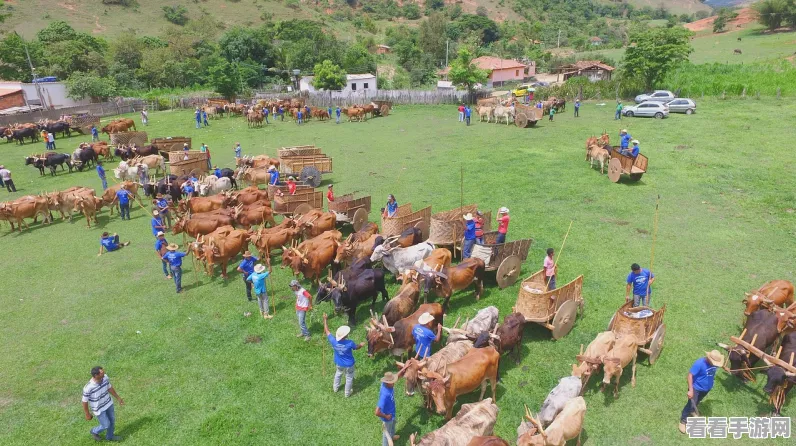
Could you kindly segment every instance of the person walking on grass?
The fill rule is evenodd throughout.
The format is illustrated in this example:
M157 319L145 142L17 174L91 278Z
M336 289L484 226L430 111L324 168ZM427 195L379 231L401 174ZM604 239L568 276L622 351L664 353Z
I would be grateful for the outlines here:
M460 104L459 108L458 106L459 118L459 122L464 122L465 108L464 104Z
M465 222L464 239L462 250L462 259L466 259L471 257L472 253L473 247L476 241L476 223L472 214L468 213L463 216Z
M0 165L0 178L7 189L8 192L17 192L14 182L13 183L11 172L4 165Z
M128 242L120 243L118 234L115 233L111 235L107 232L104 232L101 237L100 244L100 250L97 256L101 256L105 252L110 252L115 251L130 244L129 240Z
M617 100L617 104L615 112L615 120L621 120L622 114L623 109L624 107L621 101Z
M630 301L630 293L632 289L633 303L633 307L644 306L649 306L650 301L651 287L655 280L655 275L651 273L648 269L642 269L638 263L631 264L631 271L627 277L626 282L626 301Z
M264 107L263 109L263 113L264 119L266 123L266 124L270 124L268 120L269 111L268 107Z
M300 108L297 112L297 119L296 121L298 125L301 125L302 123L303 112L302 112Z
M243 255L243 259L236 270L242 273L242 277L246 287L246 294L248 301L252 301L252 283L248 279L249 276L254 273L254 266L260 259L252 255L250 251L246 250Z
M123 437L115 436L115 414L112 396L122 407L125 404L123 399L119 396L111 384L107 375L101 366L95 366L90 370L91 378L88 383L84 386L82 394L82 403L85 419L89 421L95 416L100 424L90 430L91 437L96 441L102 441L100 434L104 431L106 440L111 441L121 441Z
M196 129L200 129L201 127L201 123L202 115L201 110L197 107L195 111L195 115Z
M236 159L241 158L242 154L242 149L240 143L241 142L236 142L236 144L234 148L235 157Z
M55 137L53 133L49 132L47 134L47 139L50 145L50 150L56 150L56 148Z
M327 110L328 118L329 119L331 119L333 115L333 110L331 106L329 106Z
M268 272L263 264L259 264L255 265L252 273L245 278L245 280L253 285L261 315L265 320L274 318L269 313L269 298L265 280L271 275L271 269L270 260L266 258L266 262L268 265Z
M166 248L168 245L164 232L158 231L156 236L156 240L154 246L159 260L161 264L164 275L166 279L171 279L172 277L169 272L168 263L163 257L166 253Z
M471 109L469 105L465 107L465 115L466 125L469 126L470 126L471 116Z
M119 202L120 214L121 219L124 220L126 215L126 220L130 220L130 198L133 197L133 194L127 190L127 185L122 184L120 189L116 193L111 206L117 201Z
M546 252L547 254L543 262L543 267L545 274L545 282L547 286L547 291L551 291L556 289L556 280L557 266L554 260L554 248L548 248Z
M107 184L106 173L103 167L102 162L98 160L96 163L96 170L99 177L101 179L103 191L107 189Z
M679 425L679 431L684 434L687 432L687 421L690 416L698 414L697 407L714 386L715 373L724 363L724 357L718 350L713 350L709 352L705 352L705 356L697 359L691 367L687 376L688 389L687 394L688 399L681 413Z
M574 106L574 117L579 117L579 109L581 104L580 99L576 99Z
M554 116L556 112L556 110L554 106L551 106L549 112L549 121L553 122L552 121L554 120Z
M296 302L295 309L296 309L299 326L301 331L296 337L304 337L305 342L310 340L310 333L306 325L306 312L312 310L312 302L310 293L302 287L300 285L298 281L294 279L290 283L290 287L296 297Z
M375 415L380 418L383 424L382 433L382 446L391 446L395 440L399 440L399 436L395 435L396 421L395 423L396 411L394 396L394 385L404 373L406 369L402 369L398 373L386 372L384 376L381 380L381 385L378 402L375 411Z
M202 110L202 116L203 122L205 127L209 126L208 117L206 110Z
M333 383L333 392L338 392L341 382L342 376L345 375L345 397L348 398L352 394L353 381L355 373L354 369L355 361L353 355L353 350L357 350L366 345L366 341L358 344L347 338L350 331L350 327L345 325L339 327L336 331L335 335L332 335L328 327L328 315L323 313L324 333L333 349L334 362L336 367Z
M335 110L336 116L336 124L338 124L340 123L341 113L341 109L338 105L338 107L336 107L336 112Z
M181 284L182 271L181 267L182 263L182 258L189 254L185 252L178 251L178 245L171 243L166 246L167 251L162 257L169 265L176 288L176 293L181 293L182 289Z

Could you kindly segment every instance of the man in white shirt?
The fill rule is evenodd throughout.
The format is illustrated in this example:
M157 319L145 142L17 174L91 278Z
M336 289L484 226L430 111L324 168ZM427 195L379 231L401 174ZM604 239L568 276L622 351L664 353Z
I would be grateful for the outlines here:
M120 405L124 405L123 399L119 397L115 390L111 385L102 367L96 366L91 369L92 378L83 389L82 404L86 420L91 420L93 416L97 417L99 425L91 429L90 433L94 440L98 441L102 440L100 433L106 430L106 439L109 441L119 441L123 438L114 435L115 423L115 416L113 404L110 394L118 401Z
M0 165L0 179L2 179L2 183L7 188L8 192L17 192L13 181L11 177L11 172L7 169L6 169L4 165Z

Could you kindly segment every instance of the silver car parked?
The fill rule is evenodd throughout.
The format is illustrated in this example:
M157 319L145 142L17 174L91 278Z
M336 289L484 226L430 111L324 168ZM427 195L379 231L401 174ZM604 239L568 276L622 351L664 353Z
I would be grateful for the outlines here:
M695 113L696 109L696 104L692 99L684 98L677 98L667 103L670 113L684 113L689 115Z
M622 113L628 117L653 117L659 119L666 118L669 114L669 110L667 105L659 102L644 102L634 106L629 106L624 108Z
M634 100L638 104L647 101L664 102L668 102L675 99L675 95L671 91L663 90L656 90L652 93L637 95Z

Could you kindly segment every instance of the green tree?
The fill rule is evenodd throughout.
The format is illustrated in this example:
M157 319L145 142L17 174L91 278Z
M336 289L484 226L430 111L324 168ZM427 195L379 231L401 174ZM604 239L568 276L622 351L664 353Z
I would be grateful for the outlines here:
M434 12L428 18L421 22L418 37L418 46L424 52L432 55L437 62L444 60L446 51L447 33L447 21L442 13Z
M220 54L230 62L239 61L251 60L263 65L270 66L272 61L272 49L269 38L263 27L258 29L235 26L224 33L221 37L218 42Z
M713 25L713 31L714 33L718 33L722 32L726 30L727 21L727 17L722 14L718 14L714 20Z
M479 33L482 45L487 45L492 42L497 41L500 37L499 29L496 23L491 19L477 15L465 14L460 17L456 23L461 28L462 32L466 30L473 31Z
M188 17L187 15L188 11L186 7L182 5L178 5L174 6L163 6L162 9L164 11L164 15L167 21L176 25L185 25L188 21Z
M135 69L139 68L143 57L143 52L145 48L145 43L141 40L137 38L135 30L130 29L119 34L110 44L110 50L112 61L118 63L131 69Z
M67 89L67 97L79 100L87 97L91 98L92 102L99 102L105 100L117 94L117 85L113 79L100 77L91 73L75 72L70 75L65 82Z
M763 0L753 5L754 10L758 13L758 21L772 31L782 26L782 25L786 18L788 11L788 2L785 0Z
M412 2L413 3L406 3L403 8L403 15L406 19L411 20L415 20L420 18L421 14L420 9L417 4Z
M477 84L486 82L488 77L488 71L477 68L472 62L473 57L469 50L465 48L460 48L456 59L451 63L448 77L454 84L466 87L468 92L472 93L473 87Z
M25 51L25 45L27 45L34 66L38 66L41 59L41 53L39 45L34 41L30 41L26 42L23 37L15 32L6 35L0 42L0 79L8 80L31 81L31 74Z
M377 68L375 60L372 54L368 51L366 47L360 44L356 44L351 46L347 49L343 58L343 67L346 72L351 73L375 73Z
M641 28L631 33L629 37L631 45L626 49L622 69L625 74L644 83L645 88L650 89L664 79L668 72L681 63L687 61L689 55L693 50L689 40L693 33L684 28L677 27L673 28L653 28L645 29Z
M208 78L209 84L215 89L213 90L229 100L234 100L237 95L242 92L242 85L241 80L238 76L238 71L236 66L227 61L222 59L215 65L208 68Z
M314 77L312 83L316 89L329 91L340 90L346 86L347 79L345 70L328 59L314 66Z

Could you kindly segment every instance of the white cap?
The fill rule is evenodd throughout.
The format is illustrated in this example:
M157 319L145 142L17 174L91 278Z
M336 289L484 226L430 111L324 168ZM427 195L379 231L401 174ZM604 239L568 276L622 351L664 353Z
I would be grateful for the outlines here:
M339 327L336 331L335 337L337 341L339 341L346 337L350 332L350 327L345 325Z
M472 213L468 213L463 216L463 218L464 220L469 221L473 219L473 217Z
M619 132L622 133L626 133L628 132L627 129L623 129Z
M157 237L164 236L164 232L160 231L158 231L156 235Z
M639 141L634 139L634 140L631 141L631 143L635 145L635 144L639 144Z
M501 207L499 210L500 213L509 213L509 209L506 207Z
M430 313L426 312L420 316L418 320L419 324L425 324L434 320L434 318Z

